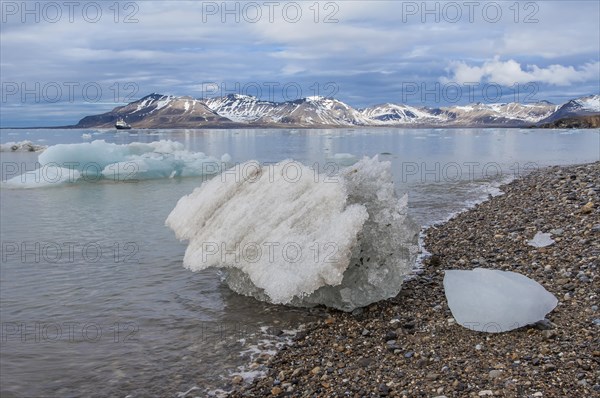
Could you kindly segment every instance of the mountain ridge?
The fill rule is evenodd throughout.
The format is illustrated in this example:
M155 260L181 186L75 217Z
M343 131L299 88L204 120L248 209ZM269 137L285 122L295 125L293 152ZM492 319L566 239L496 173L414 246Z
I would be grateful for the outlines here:
M235 94L205 99L199 99L188 96L175 96L153 93L103 114L86 116L72 127L81 128L111 128L118 119L123 119L134 128L329 128L350 127L530 127L540 125L549 126L561 119L596 115L600 113L600 95L592 95L576 98L559 105L544 101L533 103L478 103L434 108L391 103L385 103L362 108L355 108L335 98L316 96L281 102L265 101L253 96Z

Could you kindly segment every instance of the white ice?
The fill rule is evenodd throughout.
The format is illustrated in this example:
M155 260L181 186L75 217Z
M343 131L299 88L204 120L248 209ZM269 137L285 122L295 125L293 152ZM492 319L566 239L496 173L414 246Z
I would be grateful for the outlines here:
M0 152L39 152L44 151L47 147L43 145L34 144L30 141L26 140L25 141L15 142L8 142L4 144L0 144Z
M175 231L177 238L190 241L183 260L185 267L195 271L211 267L225 268L227 273L226 282L236 292L279 304L306 305L322 304L348 311L398 294L405 276L411 272L416 259L418 227L407 217L406 198L398 199L395 194L389 162L379 162L377 158L366 158L335 176L320 174L297 162L286 160L275 165L263 166L253 161L239 165L208 181L189 195L181 198L165 223Z
M357 157L349 153L335 153L333 154L327 158L327 160L338 164L342 166L349 166L357 162L358 161Z
M556 297L535 281L519 273L481 268L471 270L446 270L443 282L446 296L451 312L458 323L467 328L477 331L496 333L508 331L543 320L546 315L555 308L558 302Z
M551 234L547 233L537 232L533 239L532 239L528 241L528 245L539 248L546 247L551 245L555 243L555 241L551 238Z
M24 189L43 187L53 187L76 182L81 176L80 172L71 168L63 168L51 165L45 165L40 168L30 171L24 174L10 179L2 185L12 188L26 188Z
M211 175L221 171L226 161L208 156L201 152L192 152L185 150L182 143L165 140L148 143L132 143L123 145L108 143L103 140L96 140L88 143L70 144L61 144L48 147L38 158L41 167L53 167L57 173L65 170L70 171L60 178L46 178L46 172L30 172L10 179L4 184L14 187L41 187L68 182L72 182L73 172L77 172L77 177L91 181L96 181L100 178L116 181L125 181L149 179ZM222 158L230 161L231 157L225 153Z

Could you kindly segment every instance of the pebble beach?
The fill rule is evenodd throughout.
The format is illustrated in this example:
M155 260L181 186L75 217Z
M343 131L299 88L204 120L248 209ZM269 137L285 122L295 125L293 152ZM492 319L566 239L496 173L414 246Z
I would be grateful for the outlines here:
M544 168L501 187L504 194L493 198L426 230L425 249L432 254L423 261L423 268L412 278L405 282L398 296L349 313L327 310L328 316L308 324L304 331L298 333L291 346L284 346L275 356L262 358L267 376L245 385L239 377L232 382L232 397L286 396L299 397L600 397L600 183L600 162L584 165ZM504 333L475 332L457 324L446 302L443 285L444 269L472 269L478 267L515 271L534 279L559 299L558 305L543 321ZM527 243L538 232L550 233L555 243L543 248L532 247Z

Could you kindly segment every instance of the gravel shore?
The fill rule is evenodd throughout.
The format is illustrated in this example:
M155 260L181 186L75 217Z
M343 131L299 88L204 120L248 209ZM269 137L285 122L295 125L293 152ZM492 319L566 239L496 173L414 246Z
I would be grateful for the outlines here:
M306 397L477 397L486 396L511 397L600 397L600 210L600 161L589 165L546 168L502 187L505 194L491 199L443 224L428 228L424 246L433 255L425 260L422 272L406 283L398 296L350 313L331 311L328 318L310 324L306 332L300 333L291 347L285 348L267 361L267 376L249 385L238 385L233 397L291 396ZM516 271L536 280L559 299L558 307L548 315L546 321L502 334L474 332L456 324L446 302L442 282L445 269L471 269L477 267ZM526 244L537 232L551 233L556 243L545 248L535 248Z

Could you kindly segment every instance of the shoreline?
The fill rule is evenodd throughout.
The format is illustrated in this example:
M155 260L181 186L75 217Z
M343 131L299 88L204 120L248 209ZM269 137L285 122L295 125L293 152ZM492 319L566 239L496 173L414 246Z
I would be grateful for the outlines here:
M231 397L277 396L327 396L460 397L473 396L536 397L593 396L600 393L600 190L600 162L581 165L548 167L514 180L500 187L504 194L494 197L425 230L424 249L432 254L423 261L422 271L405 282L398 296L349 313L329 310L329 318L311 324L305 333L299 335L292 346L284 348L267 362L267 376L248 385L234 386ZM444 269L470 269L478 267L515 271L534 279L559 299L559 305L546 317L547 321L500 334L474 332L456 324L446 302L442 282ZM545 248L534 248L526 244L538 231L552 233L555 244Z

